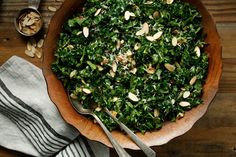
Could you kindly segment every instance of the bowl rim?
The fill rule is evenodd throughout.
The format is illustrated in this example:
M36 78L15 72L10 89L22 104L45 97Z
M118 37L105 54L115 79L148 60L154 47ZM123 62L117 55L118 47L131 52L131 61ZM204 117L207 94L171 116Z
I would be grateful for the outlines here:
M206 81L203 92L203 99L204 103L199 105L196 107L185 113L185 116L175 122L165 122L160 130L156 130L152 132L146 132L144 135L140 133L135 134L148 145L153 146L161 145L165 144L174 138L182 135L192 128L196 121L198 121L206 112L210 104L214 98L218 90L221 76L222 72L222 48L220 39L219 35L217 31L215 22L201 1L189 0L183 0L196 6L203 16L204 14L203 21L204 25L210 27L204 27L204 30L209 33L206 40L210 42L206 49L208 52L212 52L209 57L209 62L210 66L208 69L208 73ZM73 126L84 136L91 140L94 140L102 143L109 147L112 147L108 139L99 126L76 112L70 104L66 92L61 90L64 88L61 82L57 79L55 75L51 70L51 62L54 58L53 53L56 47L56 42L59 37L59 32L55 33L55 30L61 30L61 25L72 13L78 9L82 9L82 5L84 4L85 0L65 0L61 7L55 14L52 18L49 26L46 38L44 43L43 50L44 54L43 57L42 68L43 74L46 80L49 95L51 99L54 103L58 109L61 115L66 122ZM139 149L128 137L120 132L115 130L112 134L124 148L135 149ZM64 20L60 19L60 24L57 23L59 18L64 17ZM61 92L60 93L58 89L55 93L55 88L59 88ZM72 108L70 109L66 109L65 111L65 106ZM214 43L210 40L214 38ZM82 126L79 124L81 123L85 124ZM211 58L216 57L213 59Z

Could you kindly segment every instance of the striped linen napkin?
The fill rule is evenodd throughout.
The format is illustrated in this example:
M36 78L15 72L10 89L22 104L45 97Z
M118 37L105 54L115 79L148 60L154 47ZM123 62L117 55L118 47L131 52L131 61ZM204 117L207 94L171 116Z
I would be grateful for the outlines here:
M88 140L79 135L78 131L64 121L55 106L50 99L48 95L46 83L41 70L32 64L17 56L13 56L0 67L0 141L0 145L4 147L22 152L34 156L78 157L109 157L109 149L100 143Z

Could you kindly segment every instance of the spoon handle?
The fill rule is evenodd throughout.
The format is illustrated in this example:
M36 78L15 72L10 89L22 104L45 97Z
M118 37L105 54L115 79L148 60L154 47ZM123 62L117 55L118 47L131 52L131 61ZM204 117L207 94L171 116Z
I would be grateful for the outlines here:
M93 116L100 125L108 137L109 139L116 151L119 156L120 157L131 157L125 150L125 149L121 147L119 143L114 139L109 131L98 117L97 115L93 114Z
M36 10L38 9L40 2L40 0L28 0L28 7L32 8Z
M122 129L128 134L131 138L143 151L148 157L156 157L156 152L154 151L140 140L128 127L121 122L120 121L119 122L117 118L113 116L107 108L105 108L105 112L110 116L111 116L111 117L121 128Z

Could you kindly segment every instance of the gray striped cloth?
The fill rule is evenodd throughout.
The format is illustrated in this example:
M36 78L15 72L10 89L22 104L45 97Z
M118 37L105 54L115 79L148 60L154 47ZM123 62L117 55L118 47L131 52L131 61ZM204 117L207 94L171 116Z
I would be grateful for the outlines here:
M88 140L81 136L76 129L69 125L63 120L54 104L51 101L48 95L46 83L41 70L32 64L17 56L13 56L0 67L0 145L4 147L25 153L34 156L77 157L109 157L109 149L100 143Z

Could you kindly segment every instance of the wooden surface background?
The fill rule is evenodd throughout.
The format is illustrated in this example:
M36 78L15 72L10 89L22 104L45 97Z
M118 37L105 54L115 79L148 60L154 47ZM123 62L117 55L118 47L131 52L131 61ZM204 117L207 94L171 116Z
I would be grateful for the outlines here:
M156 151L159 157L236 157L236 0L202 0L205 5L214 18L217 24L217 28L222 41L223 50L222 54L223 60L223 72L219 90L214 100L211 104L206 114L196 123L192 129L185 134L174 139L165 145L157 147L153 147ZM0 65L13 55L16 55L24 58L41 68L41 59L27 57L24 53L26 46L27 38L24 38L15 31L13 19L18 10L27 6L27 0L0 0ZM59 8L63 0L41 0L40 8L39 9L44 18L44 28L41 34L35 37L38 39L43 38L51 18L55 13L49 10L48 11L48 6L53 6ZM29 157L27 155L13 151L0 147L0 157ZM134 157L144 157L141 151L136 151L128 150ZM111 150L111 156L116 157L114 150Z

